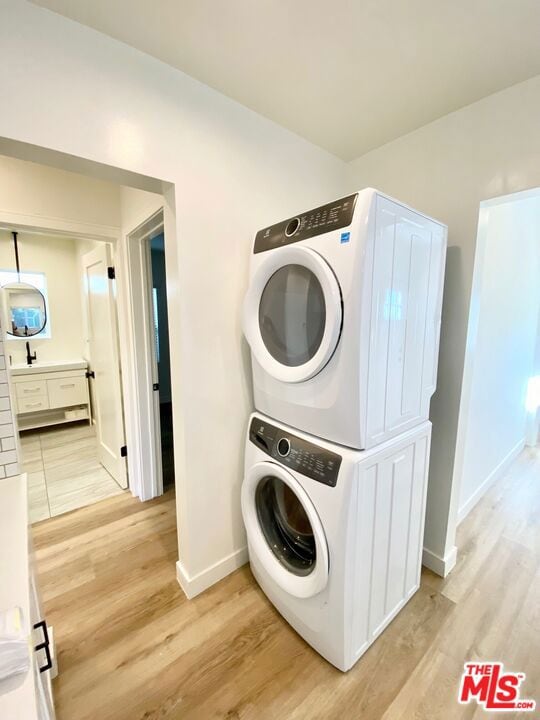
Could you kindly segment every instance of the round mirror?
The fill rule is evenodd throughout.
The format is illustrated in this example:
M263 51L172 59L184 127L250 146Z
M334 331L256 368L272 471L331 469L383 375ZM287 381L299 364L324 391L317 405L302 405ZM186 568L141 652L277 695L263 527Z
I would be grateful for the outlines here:
M43 331L47 322L47 317L45 299L42 293L35 286L22 282L13 282L2 286L2 290L4 310L4 320L6 331L9 335L19 337L28 337L36 335Z

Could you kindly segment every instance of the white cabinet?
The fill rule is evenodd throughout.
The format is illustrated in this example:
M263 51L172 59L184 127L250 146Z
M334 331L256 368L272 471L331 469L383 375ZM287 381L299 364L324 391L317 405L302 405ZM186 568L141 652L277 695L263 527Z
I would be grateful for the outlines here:
M85 375L78 375L80 376L53 378L47 380L47 387L49 403L49 408L58 408L86 404L88 399L88 384Z
M60 366L51 365L43 368L35 367L28 368L28 372L11 372L14 391L14 405L17 409L17 417L19 429L24 430L84 419L91 421L89 388L86 375L87 365L81 362L76 369L64 369Z
M37 396L47 396L47 385L46 380L38 380L34 379L30 380L25 380L17 382L16 387L16 392L17 398L24 399L34 398Z
M33 566L32 545L28 521L27 478L25 474L0 480L0 607L4 609L19 607L22 613L24 630L29 639L30 669L26 674L14 676L0 682L0 719L5 720L55 720L52 684L52 679L56 674L53 630L47 626L40 600Z
M17 410L19 414L27 413L31 413L43 410L47 410L49 408L49 404L47 396L45 396L30 398L19 398L17 401Z

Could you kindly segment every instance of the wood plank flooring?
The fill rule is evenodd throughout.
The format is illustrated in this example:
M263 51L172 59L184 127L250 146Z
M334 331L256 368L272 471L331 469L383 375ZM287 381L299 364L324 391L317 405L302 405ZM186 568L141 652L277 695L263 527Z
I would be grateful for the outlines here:
M124 494L33 526L40 579L48 621L54 625L60 673L54 684L58 720L148 720L153 719L212 720L378 720L445 720L490 717L475 705L459 706L455 698L465 660L502 660L509 669L528 673L521 696L540 698L540 491L540 453L528 449L518 458L507 475L495 485L459 528L459 564L445 581L425 569L421 589L353 669L344 675L325 662L298 637L267 601L245 566L193 601L186 601L174 577L177 549L173 493L144 505Z
M86 422L68 424L21 432L20 439L22 462L22 470L27 473L29 496L29 513L31 522L37 522L96 502L123 492L120 487L99 462L96 432L96 428Z

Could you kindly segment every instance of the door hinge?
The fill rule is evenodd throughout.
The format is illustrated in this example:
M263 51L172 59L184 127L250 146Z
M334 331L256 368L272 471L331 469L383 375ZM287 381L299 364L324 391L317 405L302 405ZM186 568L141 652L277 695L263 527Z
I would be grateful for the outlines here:
M109 266L107 269L108 277L110 280L115 279L115 269L113 266Z
M159 383L153 383L153 391L159 391Z
M95 380L95 372L92 370L87 370L85 374L86 378L94 378Z
M127 457L127 446L125 445L121 447L120 452L121 457Z

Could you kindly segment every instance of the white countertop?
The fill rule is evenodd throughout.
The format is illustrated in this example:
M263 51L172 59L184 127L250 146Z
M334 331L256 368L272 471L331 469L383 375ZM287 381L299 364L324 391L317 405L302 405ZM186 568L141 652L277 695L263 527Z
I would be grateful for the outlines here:
M79 360L48 362L35 362L30 366L24 363L18 363L10 366L10 371L12 376L28 375L32 374L73 370L83 369L87 368L88 364L86 360Z
M27 482L26 473L6 479L0 480L0 610L9 609L17 606L21 608L25 624L28 630L30 619L29 534L27 499ZM32 669L25 675L18 675L0 683L0 719L19 720L37 717L34 676Z

